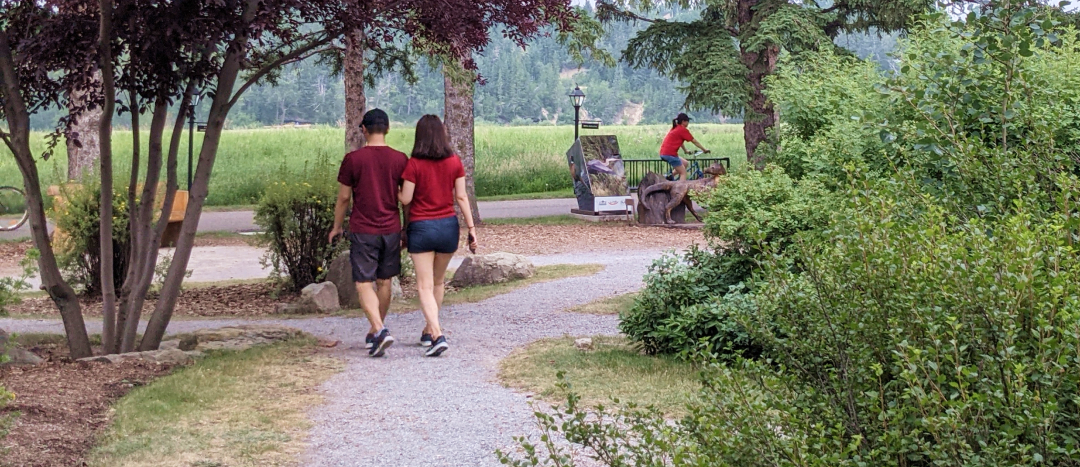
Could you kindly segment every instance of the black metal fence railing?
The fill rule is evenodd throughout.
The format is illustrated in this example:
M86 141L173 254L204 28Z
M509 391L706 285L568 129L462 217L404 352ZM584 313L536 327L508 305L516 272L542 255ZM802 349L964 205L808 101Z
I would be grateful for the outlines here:
M624 159L623 161L625 174L627 182L631 191L636 191L641 180L647 173L653 172L665 177L671 170L671 166L666 162L658 158L656 159ZM713 164L720 163L724 164L726 168L730 169L730 158L724 157L722 158L697 158L688 161L692 164L696 161L699 167L703 169Z

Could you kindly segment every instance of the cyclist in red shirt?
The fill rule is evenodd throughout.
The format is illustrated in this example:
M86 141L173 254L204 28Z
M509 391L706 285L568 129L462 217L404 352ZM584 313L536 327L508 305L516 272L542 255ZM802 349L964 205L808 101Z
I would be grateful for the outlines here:
M437 357L450 348L439 324L439 311L444 295L444 278L449 263L459 244L460 228L454 208L455 200L463 215L468 229L469 246L474 252L477 246L475 227L466 190L465 170L459 157L453 153L444 125L436 115L425 115L417 123L413 150L402 175L404 181L398 198L406 210L406 244L414 265L419 299L427 325L421 335L421 344L429 347L424 355Z
M678 155L679 150L688 153L683 146L687 142L693 143L705 153L711 152L697 142L687 128L691 119L684 113L680 113L673 121L673 127L665 137L660 148L659 154L661 159L670 164L677 175L677 180L682 180L686 179L686 169L687 161Z

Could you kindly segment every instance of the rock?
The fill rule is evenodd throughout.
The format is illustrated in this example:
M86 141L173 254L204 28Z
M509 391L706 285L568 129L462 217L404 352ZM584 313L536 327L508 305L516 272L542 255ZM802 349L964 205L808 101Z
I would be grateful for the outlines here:
M343 252L334 259L331 263L327 273L326 280L333 283L337 287L337 291L340 307L347 309L360 309L361 305L355 283L353 282L351 265L349 257L349 252ZM398 277L394 277L392 281L392 298L396 299L403 296L403 292Z
M7 360L3 365L36 365L43 362L45 360L26 350L16 347L12 347L6 351Z
M575 348L581 351L589 351L593 350L593 342L591 338L580 338L575 340Z
M179 342L178 349L186 352L195 350L198 345L198 339L196 335L191 334L183 337Z
M301 336L302 332L296 329L277 325L245 325L239 326L199 330L194 333L199 343L198 350L244 350L257 345L268 344L282 341Z
M526 257L509 253L500 252L485 255L466 257L454 274L450 285L458 288L480 285L492 284L532 277L535 273L535 267Z
M336 287L340 306L347 309L357 309L361 307L358 294L355 287L352 277L351 263L349 257L350 252L346 251L338 255L331 263L327 273L326 280L333 283Z
M36 365L43 362L45 360L26 350L11 345L9 349L8 334L2 329L0 329L0 355L6 356L6 359L0 359L5 360L1 365Z
M300 301L308 305L317 312L330 312L337 311L341 309L336 285L332 282L322 282L324 283L310 284L302 289Z
M77 361L89 362L116 363L126 361L143 361L178 366L191 364L194 358L183 351L176 349L163 349L159 350L97 356L80 359Z

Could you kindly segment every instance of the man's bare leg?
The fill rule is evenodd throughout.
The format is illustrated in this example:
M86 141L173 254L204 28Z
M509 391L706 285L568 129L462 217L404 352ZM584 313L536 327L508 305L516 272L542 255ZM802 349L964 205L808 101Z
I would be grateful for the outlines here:
M361 304L361 306L370 323L370 329L369 333L373 334L378 332L384 327L383 316L380 312L380 304L379 297L375 290L375 282L357 282L356 286Z

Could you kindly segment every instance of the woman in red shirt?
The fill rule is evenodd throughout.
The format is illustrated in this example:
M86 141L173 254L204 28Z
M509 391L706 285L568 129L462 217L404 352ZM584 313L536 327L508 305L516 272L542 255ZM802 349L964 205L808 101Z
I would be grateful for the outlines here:
M683 146L686 142L691 142L707 154L709 151L696 141L687 128L689 123L690 119L685 113L680 113L673 121L673 127L666 136L663 141L659 152L660 158L671 165L678 176L676 180L681 180L686 179L686 160L678 156L679 150L687 152Z
M407 212L404 236L415 270L420 304L427 323L420 342L430 346L425 354L436 358L449 348L440 326L438 313L444 296L444 282L446 269L458 247L460 228L454 208L455 199L467 221L471 250L476 250L476 232L466 190L465 173L461 160L452 151L444 125L436 115L425 115L418 121L412 153L402 175L403 184L398 198Z

